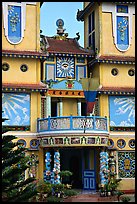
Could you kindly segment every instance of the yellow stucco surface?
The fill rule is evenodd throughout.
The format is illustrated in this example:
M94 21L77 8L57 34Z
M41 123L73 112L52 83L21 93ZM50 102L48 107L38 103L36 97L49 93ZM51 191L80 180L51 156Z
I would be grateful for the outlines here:
M102 86L111 87L126 87L124 88L129 87L127 88L131 87L134 88L135 86L135 76L130 76L128 75L128 71L131 69L135 69L134 65L123 65L125 66L118 64L111 64L101 63L100 68L100 84L104 85ZM114 76L111 74L111 70L114 68L116 68L118 71L118 75Z
M108 97L107 95L101 95L99 96L100 106L100 116L104 117L107 116L108 117L109 110Z
M5 82L12 83L31 83L38 83L40 80L40 62L36 59L18 58L14 58L14 61L13 58L5 57L2 58L2 63L8 63L10 67L8 71L2 71L2 82L7 83ZM21 71L20 68L22 64L24 64L28 66L28 71L24 72Z
M73 116L77 116L77 99L71 99L67 98L69 99L64 98L63 101L63 115L66 116L70 116L71 113Z
M132 179L122 179L119 184L118 189L123 190L128 190L126 189L131 190L135 190L135 179L134 178Z
M34 110L32 111L31 112L31 130L32 132L36 132L37 128L37 118L40 118L41 116L41 107L40 98L40 94L38 93L31 93L31 110Z

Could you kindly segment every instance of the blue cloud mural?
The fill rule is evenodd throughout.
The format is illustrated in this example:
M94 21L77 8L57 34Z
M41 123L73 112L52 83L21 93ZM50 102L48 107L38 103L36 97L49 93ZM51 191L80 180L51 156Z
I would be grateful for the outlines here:
M2 114L2 118L5 118L10 119L3 122L3 125L12 126L26 126L30 125L30 95L28 94L23 94L17 93L19 94L11 93L3 93L2 96L2 108L3 112Z
M128 127L135 126L135 97L121 96L110 96L109 99L110 117L110 126Z

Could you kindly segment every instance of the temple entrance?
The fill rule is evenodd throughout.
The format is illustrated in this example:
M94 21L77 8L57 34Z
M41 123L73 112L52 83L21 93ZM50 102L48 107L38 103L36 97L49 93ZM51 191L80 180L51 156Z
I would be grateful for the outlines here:
M60 169L61 171L66 170L70 171L74 174L73 175L63 181L64 183L68 183L72 185L73 185L74 188L82 188L82 170L81 153L81 149L71 148L63 148L61 149L60 150L60 163L61 165Z
M66 170L72 172L72 176L63 178L62 183L72 185L73 188L88 190L96 190L98 189L98 185L100 181L100 173L99 175L100 169L100 158L99 154L100 150L99 148L91 147L60 147L62 148L58 148L58 151L60 156L60 160L58 161L60 164L60 171L64 171ZM51 148L47 151L51 156L51 160L50 164L46 163L45 164L47 169L49 164L51 169L52 172L52 170L56 164L55 158L54 157L57 152L57 150ZM44 176L45 174L45 170L44 172Z
M74 148L62 148L59 150L60 154L60 164L61 164L60 168L61 172L63 170L67 170L72 172L73 174L71 177L65 180L64 179L64 183L68 183L73 185L74 188L77 188L91 190L92 187L95 191L96 190L99 182L99 173L96 172L99 172L99 150L94 148L88 147L76 147ZM87 175L86 171L92 171L92 175L90 176L93 178L87 178ZM87 183L89 179L89 188L86 186L88 186ZM93 177L93 173L94 171L94 175Z

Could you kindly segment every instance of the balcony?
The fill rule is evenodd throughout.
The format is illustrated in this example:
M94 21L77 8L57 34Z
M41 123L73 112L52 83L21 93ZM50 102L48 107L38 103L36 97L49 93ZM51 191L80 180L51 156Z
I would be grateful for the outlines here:
M58 117L50 117L41 119L37 119L37 132L42 134L43 133L47 134L62 133L102 133L108 133L108 120L106 117L94 116L62 116Z

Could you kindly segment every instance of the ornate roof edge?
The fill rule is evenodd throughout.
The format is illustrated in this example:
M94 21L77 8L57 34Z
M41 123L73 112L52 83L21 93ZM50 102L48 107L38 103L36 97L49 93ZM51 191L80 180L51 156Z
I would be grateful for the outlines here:
M96 63L101 63L116 64L130 64L135 65L135 58L133 57L128 57L128 56L125 58L118 56L120 57L114 56L99 56L101 57L97 57L92 60L88 63L89 65L90 66Z
M111 3L123 4L135 4L135 2L113 2Z
M48 55L48 51L47 53L38 52L30 51L22 51L8 50L2 50L2 56L5 57L10 57L25 58L35 58L42 59L46 59Z
M95 2L93 1L91 1L83 10L79 10L78 8L76 19L79 21L84 21L84 16L86 12L88 12L91 7L92 6L93 6Z
M129 95L132 96L130 95L134 96L135 94L135 88L129 87L102 87L101 89L97 91L99 95L100 94L115 95Z
M41 82L39 83L32 84L28 84L22 83L23 84L11 83L2 83L2 91L9 92L16 92L14 91L19 92L47 92L48 86L48 85Z

